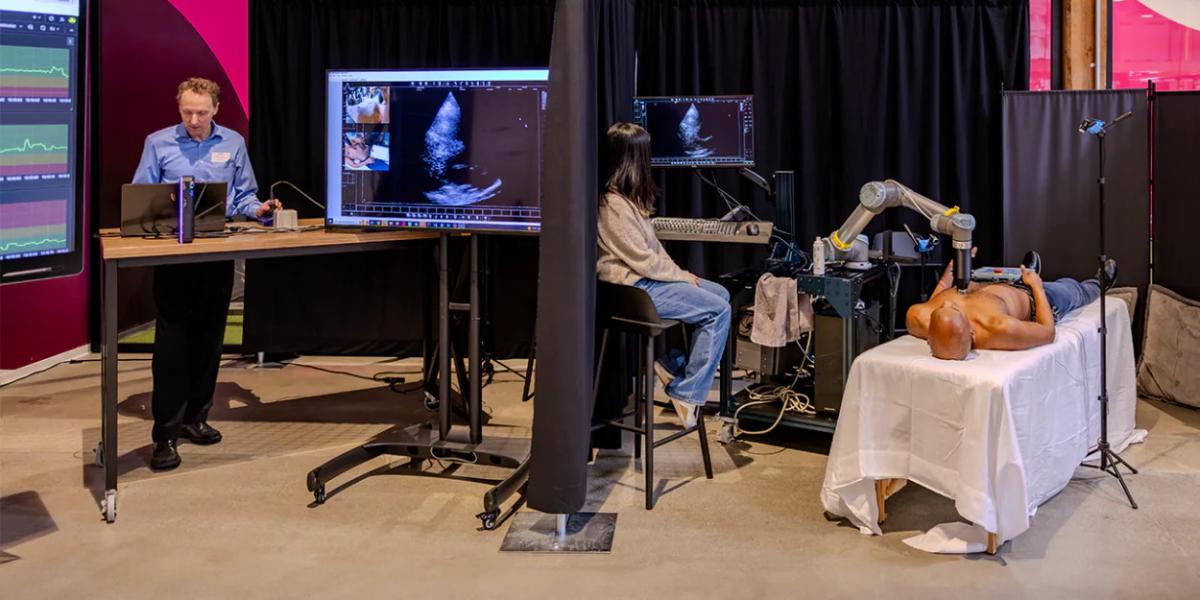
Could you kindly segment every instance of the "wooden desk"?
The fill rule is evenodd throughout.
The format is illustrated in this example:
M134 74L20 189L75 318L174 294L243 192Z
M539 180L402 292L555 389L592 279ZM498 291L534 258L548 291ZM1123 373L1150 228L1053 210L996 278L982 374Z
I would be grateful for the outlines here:
M117 491L117 395L118 390L117 349L118 333L117 329L118 271L123 267L212 262L242 258L265 258L370 251L400 248L414 241L438 239L439 233L430 231L330 232L323 229L285 233L239 233L225 237L199 238L188 244L179 244L175 239L120 238L116 229L101 230L102 284L101 308L102 312L102 426L101 441L95 451L96 462L105 469L105 493L101 506L106 522L115 522ZM299 222L302 227L324 224L322 219L304 219Z

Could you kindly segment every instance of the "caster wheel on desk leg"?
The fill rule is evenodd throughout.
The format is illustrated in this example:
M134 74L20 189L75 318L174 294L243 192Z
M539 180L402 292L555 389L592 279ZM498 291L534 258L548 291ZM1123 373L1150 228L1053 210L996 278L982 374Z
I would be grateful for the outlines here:
M103 442L98 442L96 446L93 451L94 457L94 462L96 466L103 468L104 464Z
M314 499L317 504L324 504L327 498L326 493L325 487L322 483L314 492Z
M720 429L718 437L719 441L723 444L728 444L733 443L736 439L734 425L733 423L724 423Z
M495 510L493 511L480 513L476 515L481 521L483 529L489 531L495 530L498 525L499 510Z
M115 522L116 516L116 511L117 495L115 490L106 491L104 499L102 503L102 511L106 523L111 523Z

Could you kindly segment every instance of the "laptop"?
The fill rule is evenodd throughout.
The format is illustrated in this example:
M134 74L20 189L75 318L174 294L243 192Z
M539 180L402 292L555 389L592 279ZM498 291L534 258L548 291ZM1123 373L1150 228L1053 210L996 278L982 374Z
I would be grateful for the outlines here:
M178 183L157 184L123 184L121 192L121 222L120 233L122 237L177 236L178 225L177 206ZM197 193L194 230L196 234L224 231L227 186L226 182L196 182Z

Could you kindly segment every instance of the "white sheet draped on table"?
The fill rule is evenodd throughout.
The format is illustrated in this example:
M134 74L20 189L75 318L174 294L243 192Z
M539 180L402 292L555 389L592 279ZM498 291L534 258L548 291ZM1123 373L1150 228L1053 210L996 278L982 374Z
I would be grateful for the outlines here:
M1053 344L1023 351L978 351L978 357L968 361L946 361L933 358L926 342L908 335L870 350L856 358L850 372L829 457L821 496L826 511L849 518L864 533L880 534L874 480L902 477L952 499L961 517L997 535L1002 543L1027 530L1037 507L1063 489L1096 441L1100 431L1099 382L1099 304L1098 300L1060 321ZM1135 368L1128 310L1122 301L1108 297L1109 437L1115 452L1143 438L1145 431L1134 432L1136 396Z

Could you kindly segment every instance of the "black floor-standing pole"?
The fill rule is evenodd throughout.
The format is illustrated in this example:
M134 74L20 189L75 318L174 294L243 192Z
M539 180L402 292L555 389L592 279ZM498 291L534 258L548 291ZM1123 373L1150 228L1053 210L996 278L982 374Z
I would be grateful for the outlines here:
M1100 339L1100 386L1099 401L1101 409L1101 427L1098 445L1088 456L1099 453L1099 465L1086 465L1098 469L1115 477L1120 484L1132 508L1137 509L1137 505L1119 469L1119 465L1124 465L1133 474L1139 472L1118 455L1112 452L1108 439L1107 349L1107 327L1106 294L1110 284L1106 267L1108 259L1105 250L1105 134L1107 129L1131 114L1127 113L1107 123L1085 122L1080 127L1081 132L1092 133L1098 138L1099 148L1099 211L1099 250L1097 278L1101 285L1100 304L1101 320L1099 329Z

